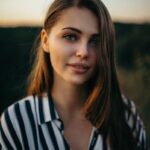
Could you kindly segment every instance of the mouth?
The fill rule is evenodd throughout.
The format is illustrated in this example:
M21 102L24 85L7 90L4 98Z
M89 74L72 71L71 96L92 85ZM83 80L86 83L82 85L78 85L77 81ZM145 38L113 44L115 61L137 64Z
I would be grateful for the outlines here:
M86 64L80 63L71 63L73 64L68 64L69 68L70 66L71 68L75 73L82 74L88 71L90 67Z

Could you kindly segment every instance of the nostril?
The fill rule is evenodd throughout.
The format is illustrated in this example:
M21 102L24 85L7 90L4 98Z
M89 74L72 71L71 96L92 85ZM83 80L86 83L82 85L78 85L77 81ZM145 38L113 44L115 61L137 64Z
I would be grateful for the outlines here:
M76 56L81 58L84 59L82 58L87 58L88 56L88 52L85 52L81 51L83 52L79 51L76 53Z
M89 54L87 53L89 53L88 50L88 43L87 39L82 39L84 40L81 40L80 44L79 42L76 48L76 56L81 58L84 59L82 58L87 58Z
M76 56L81 57L87 57L88 55L88 50L84 48L82 49L81 49L76 52Z

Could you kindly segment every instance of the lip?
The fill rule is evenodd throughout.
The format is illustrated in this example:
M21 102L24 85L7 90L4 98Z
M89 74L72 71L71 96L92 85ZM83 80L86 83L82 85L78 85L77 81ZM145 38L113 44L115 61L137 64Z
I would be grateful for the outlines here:
M72 63L67 65L70 67L71 67L71 68L75 73L82 74L88 71L90 67L86 64L80 63Z

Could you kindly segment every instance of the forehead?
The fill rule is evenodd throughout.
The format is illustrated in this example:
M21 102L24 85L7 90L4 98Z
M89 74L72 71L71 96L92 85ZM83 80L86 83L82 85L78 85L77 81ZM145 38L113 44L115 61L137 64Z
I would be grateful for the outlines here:
M62 28L69 27L73 27L78 29L82 31L83 32L88 32L89 34L98 33L99 31L98 24L98 20L96 16L91 11L86 8L70 7L72 8L69 8L65 10L61 13L61 15L56 23L53 28L57 29Z

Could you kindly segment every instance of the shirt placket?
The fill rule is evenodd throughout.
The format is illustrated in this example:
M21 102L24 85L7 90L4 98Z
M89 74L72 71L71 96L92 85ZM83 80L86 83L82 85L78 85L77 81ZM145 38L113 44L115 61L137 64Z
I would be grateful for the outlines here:
M67 142L64 137L64 125L61 119L57 119L56 121L55 119L55 123L58 128L58 129L60 132L63 142L64 142L65 150L71 150L71 148L70 148L68 143Z

